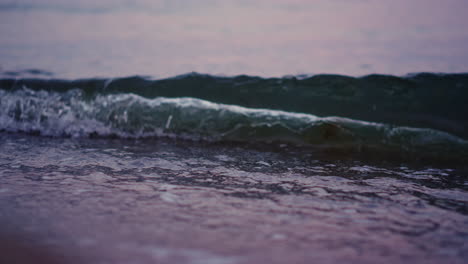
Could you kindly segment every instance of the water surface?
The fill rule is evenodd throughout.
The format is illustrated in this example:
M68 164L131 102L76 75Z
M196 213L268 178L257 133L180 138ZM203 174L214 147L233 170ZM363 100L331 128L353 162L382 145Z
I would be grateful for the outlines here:
M264 0L248 1L235 0L223 1L210 0L198 1L146 1L64 1L0 0L0 71L15 71L27 69L39 69L55 73L58 77L76 78L128 76L136 74L165 77L193 71L206 73L231 75L246 74L270 77L290 74L333 73L357 76L372 73L402 75L412 72L468 72L468 44L467 21L468 3L463 0L447 0L442 3L436 0L391 1L377 0L356 1L328 0L268 1Z
M365 161L355 157L306 152L295 148L248 147L167 140L142 141L97 139L83 140L52 138L2 133L0 149L0 219L7 223L10 240L16 236L22 236L21 244L34 248L44 248L43 255L69 263L129 263L256 263L308 263L312 260L327 263L347 262L354 263L464 263L467 257L468 201L466 167L435 166L413 163L396 163L389 161Z

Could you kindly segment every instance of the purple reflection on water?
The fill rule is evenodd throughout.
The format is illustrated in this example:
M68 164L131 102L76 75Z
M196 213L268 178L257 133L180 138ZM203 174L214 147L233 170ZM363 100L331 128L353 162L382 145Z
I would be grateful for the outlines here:
M196 1L98 1L65 1L49 0L40 2L29 0L18 1L0 0L0 71L36 68L51 71L63 77L117 76L139 74L163 77L193 71L208 73L233 75L242 73L267 76L281 76L287 74L316 73L333 73L359 75L377 72L401 75L410 72L426 71L439 72L468 72L468 20L464 17L468 10L468 2L464 0L452 0L440 1L432 0L394 1L364 0L268 1L264 0L248 1L218 1L214 0Z

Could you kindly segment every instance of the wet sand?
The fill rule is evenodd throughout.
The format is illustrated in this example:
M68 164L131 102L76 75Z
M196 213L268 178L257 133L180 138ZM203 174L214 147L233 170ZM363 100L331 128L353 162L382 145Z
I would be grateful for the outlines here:
M22 138L3 136L0 170L0 242L2 263L246 263L466 263L468 247L466 204L467 193L457 188L446 189L429 186L428 176L443 178L442 171L412 171L411 175L421 175L418 179L403 176L404 167L393 170L373 167L352 161L331 163L309 158L301 160L296 156L272 152L234 148L205 147L192 144L158 143L149 150L142 144L116 147L115 143L102 143L95 141L90 145L62 139ZM428 197L421 194L427 192L434 196Z

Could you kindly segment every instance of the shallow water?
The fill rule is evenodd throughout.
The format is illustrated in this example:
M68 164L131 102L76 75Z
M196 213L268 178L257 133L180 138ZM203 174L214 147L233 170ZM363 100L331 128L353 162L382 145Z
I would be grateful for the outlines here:
M358 156L346 156L283 146L196 142L164 139L150 140L48 138L19 134L0 133L0 219L2 226L0 241L19 241L16 249L39 250L41 258L68 263L176 263L308 263L312 260L328 263L344 262L361 263L464 263L468 257L468 182L466 165L455 165L371 160Z
M318 0L313 1L231 0L134 0L69 1L57 0L0 0L0 209L0 263L293 263L467 263L468 245L468 78L468 39L467 0L358 1Z

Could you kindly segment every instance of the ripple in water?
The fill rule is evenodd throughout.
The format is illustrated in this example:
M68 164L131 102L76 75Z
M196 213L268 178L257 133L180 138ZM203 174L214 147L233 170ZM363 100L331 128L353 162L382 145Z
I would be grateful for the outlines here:
M334 156L284 147L275 150L260 146L254 147L167 140L105 140L49 138L3 133L0 138L0 209L2 220L38 245L50 245L63 251L65 256L79 255L89 262L137 260L141 263L149 263L153 261L191 263L195 260L212 260L217 263L222 260L228 263L282 262L289 260L304 263L313 258L329 262L345 261L368 262L462 263L468 256L468 200L466 168L368 161L356 158Z

